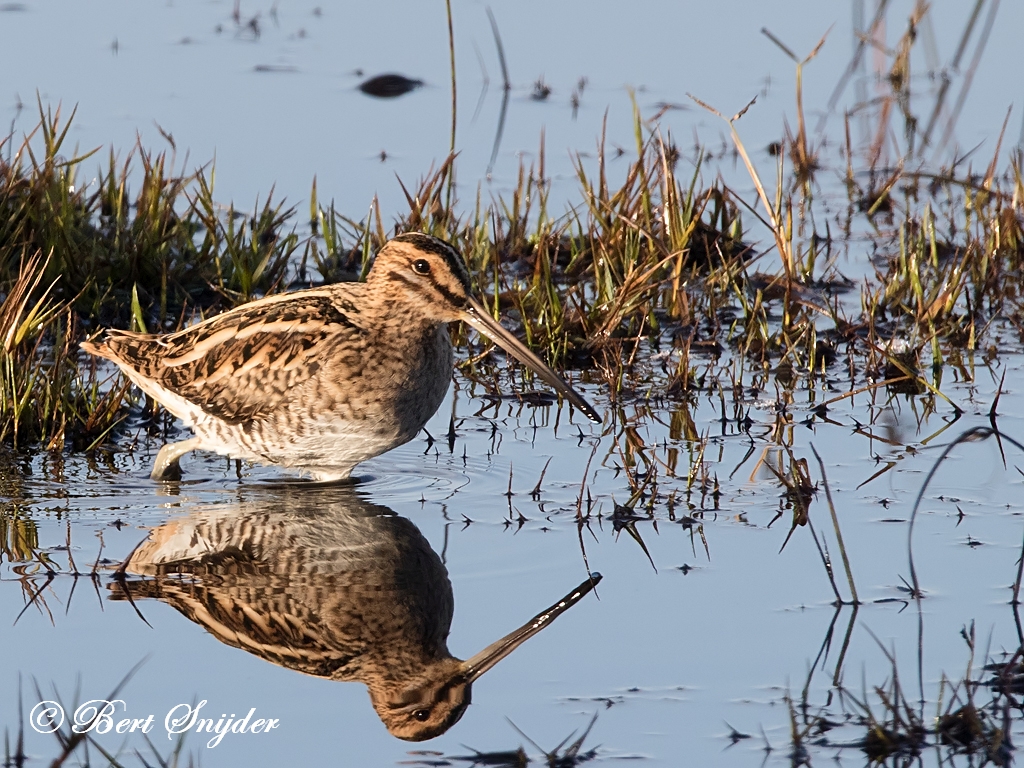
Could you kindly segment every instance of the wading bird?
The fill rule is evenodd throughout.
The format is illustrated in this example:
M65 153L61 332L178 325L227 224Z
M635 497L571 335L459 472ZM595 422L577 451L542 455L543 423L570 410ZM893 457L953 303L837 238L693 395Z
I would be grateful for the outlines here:
M163 446L156 458L151 475L156 480L178 479L181 474L178 460L190 450L205 450L240 459L295 468L317 480L347 479L355 465L411 440L440 406L451 381L454 358L447 324L461 320L478 330L528 367L594 422L601 420L592 406L497 321L471 296L469 275L460 254L447 242L424 234L407 233L390 240L378 253L365 282L336 284L258 299L175 333L154 335L109 329L100 340L82 343L82 350L115 362L134 383L195 431L194 438Z

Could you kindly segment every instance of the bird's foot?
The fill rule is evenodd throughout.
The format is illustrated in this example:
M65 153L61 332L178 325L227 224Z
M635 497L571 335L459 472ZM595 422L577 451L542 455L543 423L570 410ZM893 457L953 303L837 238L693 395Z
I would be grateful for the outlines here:
M164 445L157 454L150 477L156 481L176 481L181 479L182 473L179 462L183 455L198 448L201 442L199 438L194 437L184 441Z

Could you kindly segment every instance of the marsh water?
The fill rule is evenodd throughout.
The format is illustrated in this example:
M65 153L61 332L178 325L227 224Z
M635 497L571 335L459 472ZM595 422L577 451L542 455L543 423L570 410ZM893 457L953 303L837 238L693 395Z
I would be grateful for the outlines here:
M867 382L839 365L814 381L753 367L730 354L692 358L699 373L730 383L679 401L662 397L671 350L641 345L624 393L613 399L595 374L572 372L582 392L606 417L600 426L541 398L495 398L461 373L423 436L359 467L354 487L322 489L282 481L282 472L197 454L185 460L181 484L154 484L147 475L162 441L134 420L111 449L85 454L0 452L0 649L0 716L13 746L20 728L31 765L49 764L61 748L27 719L38 702L121 699L113 719L153 720L152 731L96 734L96 743L127 765L173 752L164 717L204 703L203 716L276 720L260 733L186 734L181 751L207 765L446 765L522 748L532 760L588 731L576 758L657 765L864 762L865 706L879 721L897 669L901 695L927 723L974 697L979 707L993 695L984 684L953 689L944 681L989 681L984 663L1012 656L1024 643L1011 599L1023 534L1020 451L992 437L956 445L927 486L908 547L914 500L943 450L962 432L992 425L990 410L1001 385L996 424L1005 435L1024 441L1021 337L1010 325L991 329L984 349L942 372L941 390L963 413L933 395L873 390L818 406ZM181 164L215 158L218 198L244 205L270 190L301 202L316 175L319 195L360 217L376 193L384 217L404 200L394 174L412 181L447 155L451 116L445 19L442 6L241 6L237 24L230 3L58 6L27 2L0 6L0 111L16 133L34 123L34 100L78 108L73 136L82 148L164 142L154 124L173 137ZM634 147L629 86L645 116L663 109L662 129L724 151L714 172L741 179L719 124L685 97L689 91L729 113L760 97L738 125L752 148L779 139L792 103L793 64L759 31L766 25L803 57L834 24L822 53L805 71L805 103L825 105L850 58L855 27L875 10L857 3L651 4L633 11L617 3L528 4L494 9L514 80L502 133L496 134L503 92L485 7L454 3L459 97L459 197L498 195L513 187L520 159L535 160L542 129L557 198L572 201L572 152L592 153L607 111L609 146ZM394 738L367 692L423 675L425 657L449 655L467 660L576 589L593 572L603 575L597 587L475 681L466 711L446 732L418 745ZM1024 91L1013 38L1023 22L1021 6L1002 3L951 143L990 158L1007 109ZM937 3L928 28L939 61L951 57L968 13L956 3ZM802 462L816 488L806 526L770 466L789 468ZM425 84L399 99L375 100L355 88L365 76L396 71ZM871 274L872 240L853 238L834 267L853 281ZM815 451L821 458L860 605L852 598ZM840 103L869 99L875 82L869 56ZM658 467L658 495L633 494L637 467ZM492 372L507 396L533 389L515 369ZM981 759L934 746L919 757L928 765ZM1006 709L1011 742L1024 737L1019 709ZM376 634L355 632L379 614L395 620ZM843 122L834 113L824 135L839 143ZM201 566L168 568L197 552L206 556ZM540 77L553 89L544 101L531 98ZM825 549L843 603L837 604L822 553ZM1014 111L1006 134L1016 142L1021 118ZM586 77L575 114L569 99ZM919 75L922 95L935 79ZM916 576L924 598L909 594Z

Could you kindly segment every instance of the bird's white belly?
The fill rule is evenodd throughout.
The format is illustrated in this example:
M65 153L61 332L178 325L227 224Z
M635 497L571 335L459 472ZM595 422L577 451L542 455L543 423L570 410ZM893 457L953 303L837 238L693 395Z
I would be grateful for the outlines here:
M286 441L281 435L255 440L239 427L226 427L222 424L200 424L195 425L196 435L202 439L201 448L226 456L255 462L296 468L320 480L347 479L355 465L408 441L357 429L344 429L347 425L334 422L313 422L306 425L302 436L293 436Z

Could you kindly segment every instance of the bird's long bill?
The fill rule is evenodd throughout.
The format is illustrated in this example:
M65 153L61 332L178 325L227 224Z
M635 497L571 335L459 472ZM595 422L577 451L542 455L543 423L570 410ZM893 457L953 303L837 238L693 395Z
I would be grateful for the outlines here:
M507 656L525 641L537 633L578 602L596 586L602 578L601 574L595 572L585 581L556 603L540 613L524 625L492 644L463 663L463 673L467 682L471 683L477 678Z
M594 422L601 423L602 420L594 408L588 403L567 383L513 335L504 328L477 302L470 298L461 319L475 329L489 338L525 365L562 395L573 405Z

